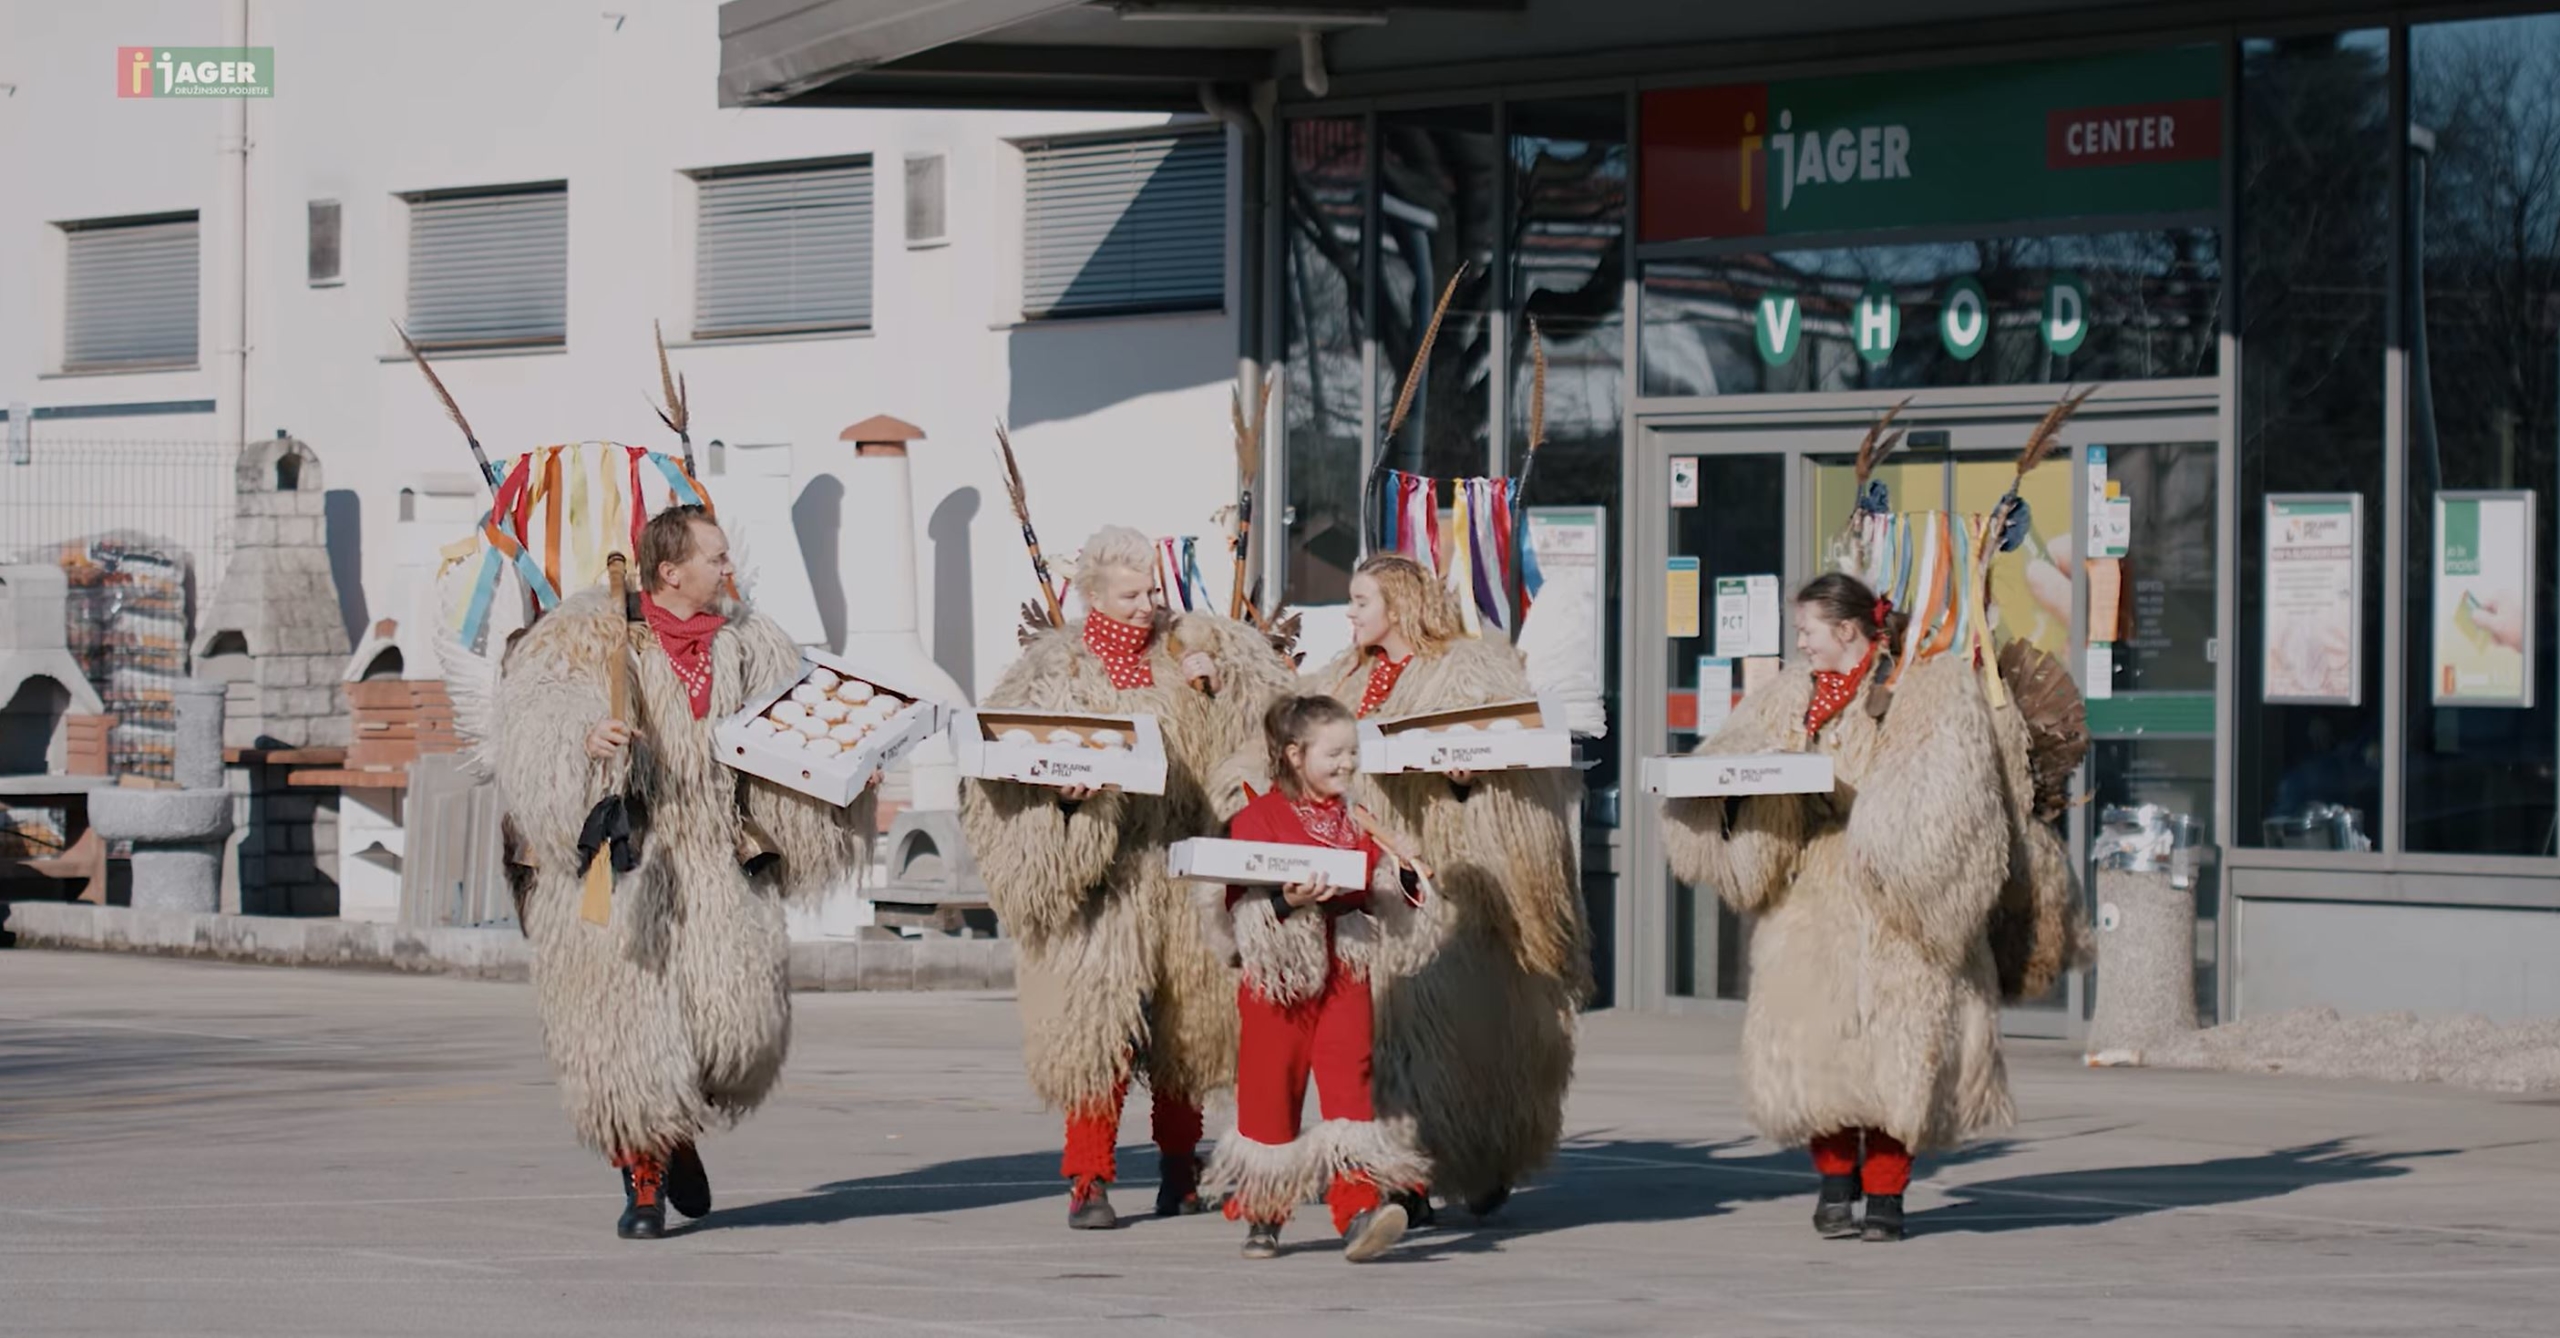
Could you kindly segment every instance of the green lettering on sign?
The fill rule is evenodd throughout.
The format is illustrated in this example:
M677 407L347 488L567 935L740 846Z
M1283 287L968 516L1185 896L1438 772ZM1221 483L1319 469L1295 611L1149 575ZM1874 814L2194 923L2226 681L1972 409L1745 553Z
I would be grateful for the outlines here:
M1899 335L1900 319L1892 290L1882 283L1868 286L1853 310L1853 330L1859 356L1869 364L1883 364L1890 360Z
M1792 360L1801 344L1802 328L1801 306L1797 294L1789 290L1773 290L1762 297L1758 305L1755 321L1755 343L1764 362L1772 366L1783 365Z
M2448 576L2476 576L2481 572L2479 541L2480 504L2477 500L2447 499L2442 502L2445 532L2441 535L2443 571Z
M1939 327L1943 345L1950 356L1959 361L1970 361L1986 346L1991 326L1989 303L1982 285L1972 278L1958 278L1949 287L1941 305Z
M2089 327L2087 290L2085 285L2076 275L2061 273L2052 277L2046 295L2040 327L2044 346L2055 355L2067 356L2077 351L2086 339Z

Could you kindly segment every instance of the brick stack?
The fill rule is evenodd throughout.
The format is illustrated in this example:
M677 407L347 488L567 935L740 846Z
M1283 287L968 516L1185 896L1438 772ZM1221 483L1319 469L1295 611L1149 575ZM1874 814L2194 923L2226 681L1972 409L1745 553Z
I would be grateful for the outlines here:
M64 774L74 776L104 776L110 774L110 738L117 721L116 716L71 714L64 717L66 738Z
M421 755L459 752L452 705L441 680L376 679L344 685L351 710L351 742L346 763L349 769L399 771Z

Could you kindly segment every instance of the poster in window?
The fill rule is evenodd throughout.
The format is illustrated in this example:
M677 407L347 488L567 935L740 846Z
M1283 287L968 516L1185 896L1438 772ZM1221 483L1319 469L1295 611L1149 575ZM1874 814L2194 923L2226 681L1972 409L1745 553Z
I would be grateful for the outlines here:
M2534 618L2534 492L2439 492L2435 505L2435 561L2433 577L2432 702L2441 706L2524 708L2532 707Z
M2265 499L2263 700L2272 704L2359 705L2361 700L2360 546L2362 539L2362 496L2357 494L2269 494Z

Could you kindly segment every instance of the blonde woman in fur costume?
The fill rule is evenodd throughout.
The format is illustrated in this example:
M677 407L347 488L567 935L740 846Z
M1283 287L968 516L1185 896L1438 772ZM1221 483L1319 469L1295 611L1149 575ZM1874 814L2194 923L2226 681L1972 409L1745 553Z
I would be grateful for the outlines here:
M1376 1000L1375 1103L1381 1121L1410 1121L1430 1168L1430 1185L1480 1215L1497 1210L1520 1179L1546 1164L1558 1142L1574 1053L1576 1012L1590 991L1589 950L1570 821L1581 787L1570 770L1527 770L1484 775L1360 775L1352 799L1376 816L1397 847L1414 851L1436 872L1434 898L1382 936L1372 978ZM1375 556L1362 563L1351 585L1352 650L1302 680L1302 689L1330 694L1364 717L1393 717L1534 696L1519 656L1503 641L1467 639L1446 588L1420 565L1399 556ZM1403 1200L1410 1214L1427 1220L1429 1197L1416 1192ZM1248 753L1234 765L1262 773L1263 760Z
M1291 681L1290 669L1263 635L1245 624L1197 612L1168 620L1154 601L1156 547L1135 530L1110 526L1084 548L1075 577L1088 617L1035 638L984 701L987 708L1156 716L1170 763L1162 797L973 780L964 787L961 819L994 908L1018 946L1017 979L1029 1078L1044 1101L1067 1116L1062 1174L1070 1181L1069 1226L1094 1230L1118 1224L1109 1199L1120 1115L1133 1073L1145 1069L1161 1166L1156 1215L1196 1212L1202 1103L1234 1081L1235 975L1206 942L1190 894L1167 874L1166 851L1172 840L1217 834L1221 818L1201 780L1208 767L1259 737L1261 712Z
M728 541L701 506L672 506L649 520L637 544L645 624L628 621L622 592L600 587L571 596L520 637L499 684L500 726L487 742L508 811L536 865L524 918L545 1039L577 1135L622 1168L627 1200L617 1231L627 1239L662 1235L667 1204L696 1219L710 1209L710 1187L695 1145L703 1131L732 1124L763 1101L784 1063L790 1020L783 899L814 898L860 867L875 818L869 795L843 810L725 768L717 759L712 730L754 692L788 680L802 663L798 649L774 622L728 599ZM634 868L616 875L607 925L582 918L582 830L594 805L611 793L632 799ZM611 677L630 675L630 721L609 719ZM774 855L751 875L739 863L749 826Z
M1665 830L1673 872L1754 918L1740 1073L1752 1122L1771 1142L1809 1147L1822 1180L1814 1221L1822 1235L1900 1240L1911 1155L1949 1148L2014 1119L1998 1037L2000 984L1988 928L2011 872L2012 836L2000 743L1971 657L1950 653L1909 666L1894 680L1888 624L1901 622L1858 580L1835 572L1808 584L1794 603L1800 664L1751 695L1700 752L1819 751L1833 758L1837 783L1832 794L1671 800ZM1853 1214L1859 1197L1867 1203L1863 1228Z
M1227 1215L1248 1221L1245 1258L1266 1259L1278 1255L1280 1231L1298 1204L1321 1192L1352 1263L1374 1260L1392 1246L1409 1225L1408 1209L1386 1195L1423 1177L1424 1167L1400 1125L1378 1123L1373 1106L1373 1004L1367 973L1376 915L1392 916L1425 900L1428 865L1384 851L1371 833L1371 816L1348 803L1347 792L1357 772L1359 746L1352 711L1331 696L1309 695L1281 698L1265 717L1266 747L1276 785L1237 814L1229 833L1235 840L1325 847L1357 854L1366 876L1339 888L1323 879L1285 887L1213 887L1212 930L1228 926L1241 969L1236 1128L1219 1140L1205 1179L1212 1192L1227 1191ZM1302 1131L1302 1108L1311 1076L1317 1085L1323 1123Z

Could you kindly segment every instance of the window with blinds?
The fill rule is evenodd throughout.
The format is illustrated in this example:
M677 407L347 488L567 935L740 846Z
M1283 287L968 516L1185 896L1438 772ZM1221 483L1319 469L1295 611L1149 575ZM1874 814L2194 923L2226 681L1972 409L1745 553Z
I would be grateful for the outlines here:
M564 184L536 188L410 197L407 331L423 348L460 348L563 343L566 332L568 236L568 190Z
M197 362L200 276L199 223L195 213L152 218L64 224L66 254L63 371L78 371L191 366Z
M697 183L695 334L698 338L870 328L872 312L873 176L869 159L815 166L733 170L699 176Z
M1222 134L1213 131L1026 146L1026 215L1024 246L1024 311L1031 318L1218 309L1224 300L1227 159Z

